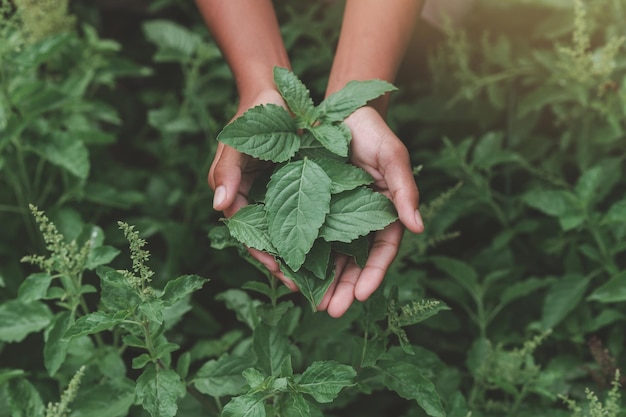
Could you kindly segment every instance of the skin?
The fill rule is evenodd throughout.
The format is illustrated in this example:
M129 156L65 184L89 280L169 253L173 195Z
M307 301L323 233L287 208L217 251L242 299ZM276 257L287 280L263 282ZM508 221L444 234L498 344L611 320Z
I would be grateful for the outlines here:
M345 120L353 135L351 143L352 162L369 172L375 179L374 187L392 200L399 214L399 221L374 234L372 247L365 267L361 269L352 259L342 256L336 257L336 277L317 309L326 311L333 317L341 317L355 300L364 301L380 286L386 272L396 255L405 228L414 233L421 233L424 227L418 208L419 194L413 175L408 151L402 142L390 129L384 119L390 97L384 96L356 111ZM290 67L289 59L282 40L272 4L270 0L195 0L208 26L221 49L234 75L240 99L235 118L256 105L271 103L286 106L273 84L273 66ZM380 79L393 82L421 7L419 0L395 0L391 2L376 0L347 0L338 46L329 77L326 95L336 92L352 80ZM209 172L208 183L215 192L213 206L228 217L247 204L247 195L260 162L220 143ZM297 290L296 286L281 273L272 255L249 249L253 256L267 267L269 271L291 289Z

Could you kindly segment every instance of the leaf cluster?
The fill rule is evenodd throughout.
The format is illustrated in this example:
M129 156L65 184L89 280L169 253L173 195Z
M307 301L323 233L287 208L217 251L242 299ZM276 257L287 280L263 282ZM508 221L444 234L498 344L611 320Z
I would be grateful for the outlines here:
M396 88L381 80L353 81L315 107L306 86L290 71L278 67L273 70L275 83L289 109L270 104L253 107L223 129L218 138L221 142L255 158L278 164L271 175L265 191L258 201L243 208L225 222L233 237L245 245L275 255L281 264L281 270L295 282L315 309L332 280L327 278L333 275L333 264L330 254L334 250L354 256L360 261L367 252L367 242L364 237L372 231L382 229L397 218L392 204L387 198L366 186L374 181L367 172L348 162L351 133L343 120L356 110L381 95Z

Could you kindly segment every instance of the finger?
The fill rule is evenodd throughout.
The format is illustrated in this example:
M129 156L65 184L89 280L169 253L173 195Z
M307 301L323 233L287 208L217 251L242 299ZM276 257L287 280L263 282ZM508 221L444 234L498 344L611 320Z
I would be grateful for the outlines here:
M298 291L298 289L295 283L284 275L279 266L272 255L257 250L252 248L247 248L248 252L258 261L265 266L265 267L271 274L282 282L293 292Z
M242 172L245 164L245 156L231 147L224 145L214 161L209 172L209 184L215 191L213 204L214 210L222 211L231 205L236 197L241 181Z
M385 161L381 169L390 194L391 198L398 213L399 219L406 228L415 233L421 233L424 229L424 224L418 209L419 203L419 192L413 176L412 169L406 148L402 145L401 149L393 152L394 154L393 158Z
M334 293L335 289L337 285L338 279L342 274L345 267L349 259L348 256L339 254L335 257L335 274L333 278L333 281L330 286L327 290L317 308L319 312L320 311L325 311L327 308Z
M403 232L403 225L399 222L395 222L383 230L376 233L366 264L359 276L354 291L354 296L360 301L365 301L380 285L384 277L387 270L393 261L398 252L399 246Z
M361 273L361 269L352 258L348 262L341 275L337 280L337 283L332 296L329 302L327 309L328 314L332 317L337 318L341 317L353 303L355 298L355 286Z

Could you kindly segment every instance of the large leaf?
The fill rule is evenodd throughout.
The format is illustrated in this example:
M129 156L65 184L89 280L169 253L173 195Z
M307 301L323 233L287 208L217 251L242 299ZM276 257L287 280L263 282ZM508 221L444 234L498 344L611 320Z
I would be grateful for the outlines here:
M283 162L294 156L301 143L297 130L297 124L285 108L272 104L267 104L252 108L224 128L217 139L241 152L263 160L267 160L275 162Z
M52 318L52 314L46 305L37 301L29 302L24 302L20 300L10 300L0 304L0 341L11 342L21 342L28 334L39 331L46 327L50 322Z
M596 289L587 299L597 301L604 303L609 303L622 302L626 301L626 271L623 271L614 276L608 281Z
M200 367L193 382L198 391L214 397L229 396L239 395L245 393L247 384L242 372L255 364L254 357L250 355L246 356L232 356L226 353L216 360L210 360Z
M240 242L248 247L271 253L278 253L270 238L266 212L263 205L257 204L243 207L232 216L224 221L227 226L232 237L236 238Z
M290 348L288 339L281 331L279 327L271 326L262 323L257 326L254 332L253 339L253 348L258 360L258 365L268 374L274 376L280 376L281 365L290 352Z
M422 369L411 363L393 360L390 361L384 360L379 362L379 370L384 375L383 382L389 389L394 391L403 398L416 401L424 410L429 416L438 417L445 417L446 414L434 385L429 379L425 377Z
M386 81L378 80L368 80L366 81L351 81L347 83L345 87L325 99L319 106L321 120L328 122L342 121L357 109L365 105L370 101L388 92L398 89Z
M200 36L191 32L186 28L178 24L168 20L153 20L143 24L143 30L147 39L157 45L158 50L154 57L155 61L160 62L174 62L185 61L192 57L202 44L202 40Z
M324 170L331 180L331 193L336 194L345 191L351 190L364 185L368 185L374 182L373 177L363 169L345 162L333 159L315 159L315 162Z
M331 201L330 210L325 222L320 231L320 236L329 241L336 241L348 243L357 238L373 231L382 229L397 219L394 207L391 201L383 195L364 187L334 195Z
M297 77L294 73L284 68L278 67L274 67L274 81L278 89L291 111L303 121L306 126L311 125L315 122L317 113L309 91L306 87Z
M353 385L356 372L352 367L333 361L318 361L312 363L304 372L299 379L297 387L299 391L309 394L317 401L321 403L327 403L332 402L343 388Z
M298 393L289 392L280 397L279 408L281 415L292 417L310 417L312 416L309 403L306 400L302 395Z
M172 306L173 305L195 291L200 289L209 280L196 275L184 275L168 282L165 287L162 294L161 299L166 307Z
M57 132L52 134L43 142L38 144L35 149L36 152L53 164L65 170L81 179L85 179L89 176L90 167L89 154L87 148L83 142L63 132Z
M64 336L71 323L71 316L69 311L62 311L55 316L45 335L44 356L44 364L50 376L54 376L66 358L69 342Z
M344 157L348 157L349 145L352 137L349 128L344 123L336 124L328 124L324 123L315 126L309 129L317 141L321 143L326 149L339 156Z
M21 378L10 380L7 389L9 406L11 410L11 417L22 417L43 416L45 412L44 404L36 387L31 384L27 379Z
M330 208L330 195L331 180L319 166L309 159L305 159L287 164L273 174L269 183L266 196L266 209L269 227L269 234L279 254L292 269L297 271L303 263L316 238Z
M221 417L265 417L266 415L264 403L265 397L264 392L256 392L258 393L248 394L233 398L230 402L225 405L222 411Z
M303 265L306 269L314 274L318 279L326 279L328 267L331 259L331 244L322 239L317 239L306 258L306 259Z
M589 281L586 277L579 275L567 275L556 280L549 289L544 300L542 322L544 329L551 329L562 321L570 312L576 308L583 297L589 283Z
M316 311L324 295L332 283L333 281L334 265L330 264L325 280L321 280L318 278L311 272L303 268L296 272L291 269L286 265L281 265L281 271L290 279L294 282L302 294L309 301L312 311Z
M142 405L144 409L148 411L152 417L172 417L176 415L178 410L177 401L178 397L182 397L186 391L185 386L179 375L173 370L160 369L153 365L150 365L137 380L135 391L136 397Z
M96 272L100 278L101 284L101 302L105 308L114 312L122 310L131 310L140 304L142 300L137 291L131 284L125 275L118 271L108 267L101 266L97 268Z
M44 272L40 272L29 275L21 284L18 291L18 298L24 302L29 302L39 300L46 297L48 289L50 285L53 277L49 274Z
M524 202L530 206L548 215L558 218L560 224L563 230L570 230L582 224L585 219L581 204L576 196L572 193L562 190L537 190L526 193L523 197Z
M127 314L124 310L116 313L108 313L97 311L81 317L67 329L63 337L69 339L86 335L91 334L99 333L113 328L125 319Z
M70 417L123 417L128 415L129 409L133 404L134 400L134 382L125 378L109 382L105 379L97 384L91 385L81 386L78 392L78 396L72 404Z

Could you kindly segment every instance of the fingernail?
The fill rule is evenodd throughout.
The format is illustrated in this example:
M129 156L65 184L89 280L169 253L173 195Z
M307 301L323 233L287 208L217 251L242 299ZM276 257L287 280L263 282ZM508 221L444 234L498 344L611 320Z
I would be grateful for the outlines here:
M221 185L216 188L214 195L213 204L213 208L215 209L223 203L226 198L226 190L224 186Z
M420 213L419 210L416 210L415 213L415 219L417 224L419 228L423 230L424 228L424 224Z

